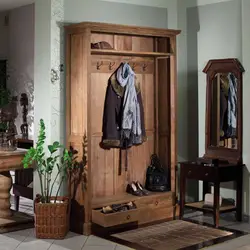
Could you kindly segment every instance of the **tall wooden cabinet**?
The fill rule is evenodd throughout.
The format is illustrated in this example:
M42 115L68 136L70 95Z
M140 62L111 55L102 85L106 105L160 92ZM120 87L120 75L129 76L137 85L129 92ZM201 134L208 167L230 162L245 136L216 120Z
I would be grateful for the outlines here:
M84 171L80 171L71 178L71 230L80 233L89 234L96 224L103 228L133 223L141 224L173 218L176 205L175 186L176 142L176 37L181 31L110 24L85 22L78 24L70 25L65 28L67 37L66 54L67 82L67 144L78 151L78 159L86 164ZM124 161L124 152L120 156L119 149L104 150L100 146L102 135L102 123L105 95L109 77L117 68L121 62L128 62L135 72L141 88L144 110L147 141L141 145L132 147L128 151L128 170L125 172ZM146 170L150 162L151 153L157 153L166 167L171 168L171 191L162 193L152 193L148 196L138 197L126 193L127 182L139 180L144 185L146 176ZM106 205L132 201L137 205L137 210L115 213L106 215L101 212L101 208ZM109 43L112 49L91 49L91 45L102 41ZM118 173L119 164L123 165L121 174Z

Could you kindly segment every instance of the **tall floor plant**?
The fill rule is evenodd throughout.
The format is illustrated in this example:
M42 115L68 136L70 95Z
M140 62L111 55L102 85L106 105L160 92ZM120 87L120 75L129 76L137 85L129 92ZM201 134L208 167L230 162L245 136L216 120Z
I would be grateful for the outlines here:
M68 172L77 166L76 161L76 151L68 150L62 146L59 142L55 141L52 145L47 145L48 152L45 151L46 148L45 143L46 136L45 129L46 131L45 124L42 118L39 125L40 129L39 131L38 140L35 147L30 148L27 152L22 162L24 167L27 168L36 163L36 168L39 176L41 193L40 202L45 203L50 203L53 191L55 187L55 183L58 182L59 184L55 194L54 203L56 203L62 184L66 179ZM52 173L55 172L55 177L52 181Z

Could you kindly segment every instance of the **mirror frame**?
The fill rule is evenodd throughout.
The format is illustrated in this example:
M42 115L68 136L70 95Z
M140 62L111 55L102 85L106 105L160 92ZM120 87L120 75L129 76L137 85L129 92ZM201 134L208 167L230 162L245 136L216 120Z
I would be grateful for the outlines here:
M242 74L245 70L237 58L230 59L217 59L209 60L206 66L203 71L207 75L206 92L206 118L205 126L206 124L205 135L205 153L203 157L211 159L211 158L216 159L214 158L225 160L229 162L241 164L242 162ZM211 86L215 77L217 73L229 73L229 72L233 73L237 78L237 129L238 127L237 134L237 149L233 149L216 146L211 146L210 122L211 116L211 112L212 90Z

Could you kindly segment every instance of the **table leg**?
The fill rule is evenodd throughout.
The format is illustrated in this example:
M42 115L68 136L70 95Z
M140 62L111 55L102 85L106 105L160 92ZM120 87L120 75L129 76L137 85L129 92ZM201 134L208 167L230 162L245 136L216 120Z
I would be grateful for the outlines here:
M180 219L182 219L184 214L185 199L185 195L186 183L185 174L183 170L181 168L180 175L180 211L179 215Z
M219 225L219 212L220 206L219 202L220 192L220 183L218 182L214 182L214 224L217 229Z
M12 178L9 171L5 171L7 172L1 172L0 175L0 218L8 218L12 216L12 213L10 207L11 207L10 198L10 192L12 185Z
M237 177L236 184L237 188L236 193L236 217L237 221L242 221L242 189L243 175L243 171L242 166L239 170L238 179Z
M203 181L203 199L205 202L205 194L209 192L209 182L205 181Z

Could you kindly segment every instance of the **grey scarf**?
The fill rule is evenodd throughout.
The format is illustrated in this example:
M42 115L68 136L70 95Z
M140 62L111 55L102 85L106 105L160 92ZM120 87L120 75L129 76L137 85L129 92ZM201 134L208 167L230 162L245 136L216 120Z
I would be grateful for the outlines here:
M116 74L116 78L119 84L124 88L125 88L123 104L122 128L122 136L126 139L132 139L132 141L136 143L140 143L142 139L141 120L140 111L140 107L137 99L137 95L135 87L135 74L131 68L128 63L122 63L118 69Z
M237 82L237 78L231 73L229 73L228 76L229 82L228 101L228 135L229 137L236 136L237 122Z

